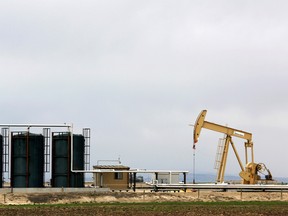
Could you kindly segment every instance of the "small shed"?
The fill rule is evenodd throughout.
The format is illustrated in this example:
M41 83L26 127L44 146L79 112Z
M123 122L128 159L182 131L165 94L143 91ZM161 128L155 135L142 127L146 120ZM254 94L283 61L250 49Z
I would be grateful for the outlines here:
M94 185L97 187L102 187L119 190L125 190L129 188L129 173L130 167L122 165L95 165L97 166L93 166L93 169L98 171L93 174L94 181Z
M156 182L156 180L158 184L179 184L179 173L167 172L158 172L160 173L155 173L152 179L153 182Z

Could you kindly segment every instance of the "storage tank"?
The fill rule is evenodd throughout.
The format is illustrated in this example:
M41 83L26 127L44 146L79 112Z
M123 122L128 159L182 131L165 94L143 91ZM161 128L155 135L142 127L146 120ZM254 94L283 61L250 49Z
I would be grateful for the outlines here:
M52 138L52 174L51 187L84 187L84 173L77 173L71 172L71 159L72 161L71 152L71 133L53 133ZM84 170L84 158L85 144L85 140L83 135L79 135L73 134L73 170Z
M44 139L43 135L39 134L35 134L24 132L18 133L12 133L11 150L11 187L19 188L32 187L43 187L44 185Z
M0 135L0 175L1 181L0 188L4 187L3 186L3 137L4 136Z

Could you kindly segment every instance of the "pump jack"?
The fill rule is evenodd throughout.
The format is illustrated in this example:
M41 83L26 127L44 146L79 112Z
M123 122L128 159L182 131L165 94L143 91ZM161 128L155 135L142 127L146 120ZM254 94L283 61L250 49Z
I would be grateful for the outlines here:
M272 176L270 172L263 163L254 163L254 154L252 138L252 134L248 132L213 123L204 120L207 112L207 110L203 110L199 115L194 126L194 132L193 136L194 140L194 144L193 148L195 148L195 145L198 141L202 127L203 128L222 133L225 135L225 142L217 174L217 182L222 183L224 182L224 177L229 147L229 144L231 144L241 169L240 175L243 184L256 184L264 180L258 174L265 172L265 181L272 180ZM246 167L243 166L234 144L231 137L236 137L247 140L244 144L245 148L245 157ZM248 156L248 149L250 149L251 160L249 163Z

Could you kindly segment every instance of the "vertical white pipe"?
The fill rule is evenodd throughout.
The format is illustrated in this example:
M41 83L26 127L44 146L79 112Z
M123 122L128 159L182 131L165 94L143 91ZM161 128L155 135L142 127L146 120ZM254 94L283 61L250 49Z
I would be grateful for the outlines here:
M71 172L75 171L73 169L73 125L72 123L70 128L69 129L71 130L69 130L71 138L71 147L70 152L71 150L71 157L70 155L71 161L70 160L71 165L71 169L70 167Z
M11 157L12 151L11 147L12 149L12 139L11 135L10 128L8 128L8 149L9 147L8 151L9 149L8 154L9 152L8 159L8 179L10 179L10 185L11 183L11 162L12 158Z

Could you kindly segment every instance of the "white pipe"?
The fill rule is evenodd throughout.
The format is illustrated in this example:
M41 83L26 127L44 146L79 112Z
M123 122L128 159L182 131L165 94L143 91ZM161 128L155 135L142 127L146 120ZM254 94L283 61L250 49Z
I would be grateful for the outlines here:
M288 185L279 185L271 184L263 185L255 184L257 185L245 184L232 184L223 183L219 184L157 184L158 188L173 188L173 189L177 188L181 189L182 188L204 189L234 189L232 190L239 189L263 189L270 190L283 189L288 190ZM154 184L149 184L152 185Z
M71 145L70 146L71 150L70 148L71 154L70 158L71 157L70 165L71 167L70 168L71 172L74 172L73 167L73 157L74 159L73 155L73 151L74 153L73 148L73 125L72 123L70 129L69 127L70 131L69 130L71 138Z
M74 125L65 123L63 124L0 124L0 127L30 127L28 128L33 127L65 127L69 128L70 127L74 127L72 126Z
M167 174L174 173L178 174L183 173L189 173L189 171L176 171L158 170L147 170L143 171L135 170L124 170L106 169L96 169L94 170L73 170L73 172L84 173L109 173L113 172L130 173L160 173Z
M27 127L29 133L29 128L34 127L50 127L48 128L55 127L67 127L69 132L70 132L71 136L71 172L74 172L73 167L73 124L69 124L65 123L63 124L0 124L0 127L5 127L9 128L9 137L10 135L10 128L13 127ZM11 149L9 145L9 152L10 150ZM9 139L9 144L11 143ZM10 169L12 167L9 167L9 171ZM8 153L11 155L11 152Z
M34 127L49 127L47 128L56 127L66 127L68 128L68 132L70 132L71 140L71 165L70 163L71 168L71 172L76 172L73 169L73 124L69 124L66 123L62 124L0 124L0 127L6 127L10 129L12 127L25 127L29 129L29 128ZM84 169L83 171L85 171Z
M70 132L71 138L71 165L71 172L80 173L95 173L114 172L133 173L153 173L157 172L162 173L189 173L189 171L177 171L157 170L145 170L147 169L142 170L138 169L130 170L113 170L115 171L107 170L99 170L101 169L95 170L74 170L73 167L73 124L69 124L65 123L63 124L0 124L0 127L9 127L7 128L16 127L29 127L27 128L34 127L67 127L69 132ZM9 143L11 143L10 140ZM8 149L11 150L11 148Z
M7 155L8 159L7 158L8 162L8 177L10 180L11 182L11 161L10 156L12 153L12 148L11 150L12 146L12 139L10 131L10 128L8 128L8 157Z

